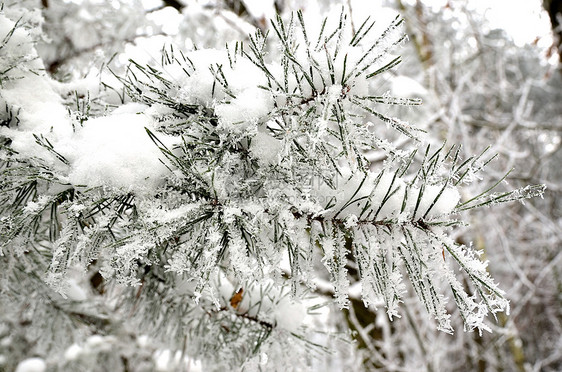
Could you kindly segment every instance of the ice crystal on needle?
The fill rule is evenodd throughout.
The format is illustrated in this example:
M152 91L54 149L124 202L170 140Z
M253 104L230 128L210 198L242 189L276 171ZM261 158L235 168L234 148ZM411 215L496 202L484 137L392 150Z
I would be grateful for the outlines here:
M367 21L351 36L343 14L332 30L325 25L312 34L299 11L286 22L278 18L272 22L273 36L251 35L247 43L228 44L225 50L182 50L173 46L163 49L162 65L142 65L132 60L125 73L117 76L119 86L133 102L99 116L69 115L47 76L29 71L42 66L26 57L34 53L33 44L17 24L0 13L1 62L21 60L20 68L3 69L0 102L8 111L0 128L1 152L0 210L2 217L0 248L9 267L44 268L41 280L63 295L69 289L68 273L79 268L86 271L94 267L98 276L115 287L96 286L96 291L118 294L133 286L130 303L115 306L133 314L150 314L152 329L175 335L185 331L200 341L186 347L194 356L213 359L231 351L222 344L235 345L240 355L228 356L242 365L272 340L286 343L290 337L306 341L304 298L317 289L315 278L329 276L333 298L341 308L349 307L350 289L360 287L359 295L366 306L384 305L390 318L400 317L400 304L408 290L414 291L439 329L452 333L447 294L452 294L468 329L486 329L485 316L508 310L508 303L472 249L448 238L447 229L459 222L452 217L462 210L540 195L541 186L493 194L491 188L467 201L461 201L460 187L482 169L483 155L463 159L459 146L422 147L420 128L385 113L384 105L419 105L421 100L376 94L371 82L400 63L400 58L391 54L405 40L399 16L378 36L370 35L371 21ZM384 137L389 133L410 140L411 151L399 149ZM36 81L44 101L23 99ZM278 60L269 59L267 52L272 42L282 51ZM384 162L371 162L368 151L382 152ZM458 278L457 269L469 280L470 291ZM18 112L17 122L8 118L10 112ZM69 296L83 302L84 294ZM71 357L80 352L75 348L68 351Z

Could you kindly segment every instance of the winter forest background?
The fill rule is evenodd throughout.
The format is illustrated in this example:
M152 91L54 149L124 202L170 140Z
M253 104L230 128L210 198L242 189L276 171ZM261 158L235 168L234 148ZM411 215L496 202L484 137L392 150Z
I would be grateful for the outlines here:
M0 0L0 371L449 371L562 371L561 138L562 125L561 8L560 1L497 1L489 11L479 1L349 0Z

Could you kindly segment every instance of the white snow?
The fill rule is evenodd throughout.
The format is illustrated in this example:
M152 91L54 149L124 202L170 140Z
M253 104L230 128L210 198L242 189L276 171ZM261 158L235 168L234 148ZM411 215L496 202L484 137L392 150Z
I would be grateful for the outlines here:
M161 152L148 136L145 128L154 129L154 122L147 116L142 114L118 113L103 117L87 120L84 125L71 139L65 148L61 145L62 151L70 161L71 165L69 176L70 182L75 185L100 186L108 186L119 187L136 191L150 190L158 186L162 181L168 170L158 159L164 157ZM175 140L171 137L161 134L157 134L158 139L171 146Z
M306 310L303 304L292 300L287 296L280 300L274 308L274 312L273 316L275 320L276 326L287 331L292 332L297 332L298 329L303 322L306 315Z
M64 356L66 360L70 361L75 360L79 357L83 350L83 348L79 345L75 343L74 343L65 351Z
M131 102L126 104L122 105L115 109L112 113L112 115L125 114L139 114L150 108L147 105L135 102Z
M281 141L266 133L259 131L253 138L250 147L250 153L258 159L261 163L265 165L271 164L276 164L278 160L278 156L281 151L283 146Z
M426 219L428 218L452 212L454 208L458 203L460 199L460 195L457 189L451 187L445 188L440 196L439 194L444 186L441 185L427 185L424 189L416 214L413 218L416 219L422 218L427 213ZM411 189L410 196L408 201L410 206L415 206L419 195L420 190L416 189ZM431 206L435 202L432 208Z
M15 372L45 372L47 367L45 361L41 358L29 358L19 363L17 367L16 368Z
M88 347L93 348L100 346L105 344L105 337L100 335L93 335L89 337L88 338L86 343Z
M22 131L40 133L52 133L64 136L69 134L72 130L66 110L62 104L62 100L59 95L55 93L49 84L46 77L29 74L23 79L17 80L7 83L3 83L2 96L6 101L10 105L16 109L20 109L19 117L21 121L18 129Z
M279 329L282 329L289 332L296 332L303 322L306 316L307 312L303 303L290 297L286 288L275 284L272 280L267 280L262 283L248 283L240 287L235 287L229 279L222 273L219 273L216 285L222 303L228 304L235 293L241 288L242 290L242 299L235 309L237 313L245 315L269 322Z
M51 202L51 198L47 196L43 195L42 195L35 201L29 201L23 209L24 214L32 215L40 212L45 208L47 204Z
M382 220L400 217L407 220L417 220L425 215L426 219L451 213L460 200L460 194L455 187L447 186L439 196L439 194L443 188L442 184L425 186L415 217L413 213L421 190L413 186L408 188L405 181L390 171L386 171L381 175L370 171L365 174L359 171L350 176L351 171L343 169L343 178L338 181L338 191L333 190L324 184L314 190L315 196L323 200L329 200L330 196L335 196L336 204L322 214L326 217L332 217L341 210L337 218L367 217ZM371 206L360 216L362 209L368 200ZM402 213L401 213L406 191L407 193L406 204Z
M147 116L132 114L141 111L146 107L138 104L124 105L111 115L87 120L81 129L76 123L76 133L59 94L55 90L65 94L71 88L83 88L92 86L91 80L84 80L80 85L75 87L53 82L46 76L23 70L14 72L16 78L3 82L3 88L0 93L0 105L7 105L17 112L20 121L17 126L0 128L0 134L12 139L11 147L23 156L34 156L42 159L70 179L74 185L101 186L119 187L133 191L149 190L160 185L168 169L157 159L162 158L162 154L146 133L145 127L155 130L154 122ZM29 38L22 29L18 28L6 46L5 53L24 53L36 55ZM42 135L52 143L56 151L66 157L70 163L69 169L64 166L47 150L36 144L34 135ZM0 37L13 27L14 23L0 14ZM159 138L168 145L172 145L175 140L160 133ZM28 62L28 66L36 69L43 68L40 60Z
M393 173L388 171L382 176L373 193L371 199L373 203L373 209L376 211L382 203L382 206L376 219L384 219L396 217L400 212L404 198L406 186L404 181L398 177L394 177ZM389 196L386 195L390 188Z
M267 86L267 81L262 71L248 60L244 58L238 57L237 61L231 67L227 52L223 50L209 49L192 51L186 55L193 64L194 72L188 77L182 69L167 65L166 70L175 81L181 85L180 98L184 98L191 103L201 103L211 107L214 101L224 99L226 96L222 90L222 86L217 79L222 79L222 74L228 84L228 88L236 96L248 89L255 89L260 85ZM191 67L191 63L186 65Z
M19 122L17 128L0 127L0 135L4 135L12 139L11 147L23 155L40 157L48 161L52 158L46 150L36 145L33 133L49 135L51 140L68 137L72 131L67 112L62 103L61 97L53 91L47 78L39 73L43 65L32 45L30 38L21 27L16 30L3 48L0 57L0 69L8 71L7 75L3 79L0 95L0 107L9 106L14 113L18 113ZM15 23L0 14L0 39L4 38L7 33L14 27ZM20 64L21 68L12 70L8 69L14 61L20 61L16 58L22 58L24 62Z
M154 358L156 366L156 370L159 371L168 371L170 370L169 365L171 363L172 359L172 354L171 350L167 349L155 353Z
M409 77L402 75L398 75L391 78L391 91L393 96L400 97L413 97L426 96L429 92L422 85L413 79Z
M275 18L275 13L274 0L242 0L248 10L254 18L267 20Z
M192 372L202 372L202 366L200 362L196 360L189 359L187 356L183 356L183 353L179 350L174 353L171 349L165 349L163 350L159 350L153 354L153 359L155 362L156 371L163 372L170 372L180 370L186 370Z
M319 199L329 201L334 195L336 198L336 204L323 214L327 217L334 217L341 209L341 213L337 216L340 218L353 214L359 216L363 205L366 201L364 198L368 196L372 190L375 178L375 174L371 172L364 174L360 172L351 173L351 170L345 168L341 170L342 176L339 176L336 183L337 190L334 190L322 183L319 187L313 189ZM356 201L353 203L349 204L348 201ZM359 201L355 200L362 199Z
M451 213L460 201L460 194L457 188L451 187L447 187L443 192L437 201L433 208L429 213L432 217L433 215L446 214Z
M70 300L79 302L84 301L87 299L87 295L85 290L79 285L75 279L70 279L67 281L68 285L65 291L65 294Z
M215 112L219 118L220 124L229 129L245 129L250 125L256 123L270 113L273 108L273 99L270 93L262 89L255 87L250 87L242 91L233 99L228 103L220 104L215 107Z

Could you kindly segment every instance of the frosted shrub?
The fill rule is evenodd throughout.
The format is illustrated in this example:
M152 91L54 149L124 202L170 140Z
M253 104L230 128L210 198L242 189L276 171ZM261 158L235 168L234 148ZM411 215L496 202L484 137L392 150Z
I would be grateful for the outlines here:
M474 181L490 159L484 153L463 159L460 146L423 146L423 130L385 113L387 105L420 105L420 100L373 94L377 78L401 62L392 52L405 40L398 17L379 35L371 35L372 22L368 20L351 36L343 14L336 23L325 22L314 32L308 29L300 12L287 22L278 19L272 23L274 34L270 39L258 32L245 43L231 43L223 50L182 50L175 46L164 48L161 65L131 64L119 81L131 101L103 116L81 118L69 114L45 75L24 27L0 13L0 53L2 60L0 107L7 107L1 118L0 243L2 279L9 291L1 291L2 302L16 308L26 303L30 312L55 312L62 329L85 327L94 333L113 334L99 339L122 347L87 347L65 340L66 360L49 362L64 369L94 356L118 363L117 353L130 362L146 363L146 341L135 355L123 346L139 326L167 354L166 365L200 360L207 369L234 367L279 369L288 359L296 370L311 361L306 348L314 346L307 308L318 302L318 278L330 277L329 289L340 308L348 308L350 287L358 280L364 306L384 306L390 318L400 317L400 304L406 291L413 289L440 330L452 332L447 295L457 304L467 330L487 330L486 315L509 311L508 301L486 271L486 265L472 248L459 244L447 235L462 210L541 195L542 185L497 194L485 189L480 195L460 198L462 185ZM389 132L410 140L400 149L385 137ZM384 152L384 162L369 161L368 151ZM80 288L84 281L85 272L97 294ZM34 329L43 338L47 329L39 322ZM459 281L459 269L469 281L468 287ZM271 44L278 50L279 58L270 58ZM358 275L350 275L349 267L357 267ZM182 350L174 358L169 350Z

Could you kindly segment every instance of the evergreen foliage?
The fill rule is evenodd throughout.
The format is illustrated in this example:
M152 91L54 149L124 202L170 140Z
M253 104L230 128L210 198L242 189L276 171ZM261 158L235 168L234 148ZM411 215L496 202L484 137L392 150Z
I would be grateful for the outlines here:
M103 82L107 91L126 92L118 109L83 97L65 106L43 72L29 31L34 26L11 18L9 10L0 14L0 107L6 108L0 115L0 257L2 317L0 333L16 334L24 340L19 345L38 343L43 356L66 352L66 359L46 359L56 370L97 370L101 362L116 370L154 368L153 352L164 349L178 351L178 367L187 359L203 362L205 370L303 368L326 347L314 341L319 330L303 320L324 304L318 292L322 277L329 277L328 290L341 310L349 307L350 288L360 282L360 298L366 307L383 306L391 320L400 316L405 293L413 290L438 329L452 333L448 298L453 298L467 330L490 330L486 317L509 311L509 304L474 247L457 242L448 232L465 223L461 212L542 195L542 184L507 190L500 188L507 175L475 195L462 195L463 186L480 182L495 154L464 155L460 145L430 146L424 143L424 130L387 113L388 105L417 106L422 100L377 94L376 83L401 62L396 49L405 42L401 18L394 19L379 36L371 33L375 21L367 19L352 35L344 11L335 22L325 19L318 30L308 26L302 13L272 20L272 35L255 32L248 41L229 44L223 49L183 50L176 46L163 47L161 64L144 64L131 60L125 72L112 71L114 82ZM77 289L76 272L88 278L95 295ZM407 150L394 143L397 138L412 139ZM24 97L38 83L39 97ZM15 323L26 324L27 332L19 334ZM370 153L377 152L383 161L371 161ZM22 352L0 348L3 356ZM278 50L279 60L272 60L270 50ZM7 371L14 366L10 360L3 365ZM138 344L136 350L126 347L131 342Z

